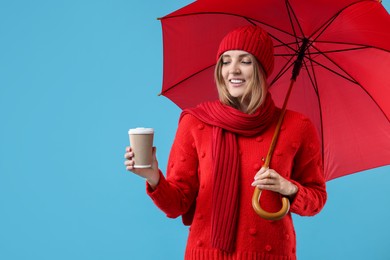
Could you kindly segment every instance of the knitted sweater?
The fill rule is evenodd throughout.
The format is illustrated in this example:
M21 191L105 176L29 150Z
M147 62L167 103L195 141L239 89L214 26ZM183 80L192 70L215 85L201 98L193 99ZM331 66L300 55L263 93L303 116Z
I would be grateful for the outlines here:
M185 259L191 260L206 259L243 259L262 259L279 260L296 259L296 238L291 216L291 212L304 216L311 216L317 214L323 208L327 197L318 137L313 125L304 115L287 110L270 167L299 187L298 192L291 201L290 213L280 220L276 221L271 221L263 219L254 212L251 203L252 196L254 189L251 184L256 173L260 169L267 154L275 128L276 123L270 127L260 135L249 137L237 136L240 158L239 205L238 227L235 251L231 254L212 248L210 243L211 233L211 199L213 178L212 173L212 127L205 124L195 117L188 114L184 116L180 122L171 151L167 167L167 178L160 172L160 182L154 191L147 184L147 192L157 206L171 218L175 218L184 214L193 208L194 216L190 229L186 248ZM269 191L263 191L260 202L263 208L271 212L279 210L281 206L280 195Z

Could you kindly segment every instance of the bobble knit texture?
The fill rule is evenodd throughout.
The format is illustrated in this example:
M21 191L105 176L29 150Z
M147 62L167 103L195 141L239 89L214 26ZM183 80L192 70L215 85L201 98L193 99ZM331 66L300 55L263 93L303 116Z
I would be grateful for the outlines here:
M181 115L181 119L188 113L192 114L206 124L213 126L213 138L212 142L213 156L213 174L214 178L213 183L212 206L212 237L211 239L213 247L228 252L234 251L235 242L236 236L239 201L238 190L239 192L239 179L240 163L236 135L251 136L261 133L271 125L273 121L277 119L276 107L270 95L268 95L261 107L257 109L255 113L249 115L231 107L223 104L219 101L207 102L201 104L195 108L191 109L185 109ZM183 220L192 220L193 216L189 214L183 215Z
M180 122L171 151L167 167L167 178L160 172L160 182L154 191L147 184L147 192L157 206L171 218L176 218L187 212L196 200L194 217L189 234L185 256L187 260L214 259L218 260L239 259L245 260L254 259L266 259L279 260L296 259L296 238L291 216L291 213L307 216L316 215L323 207L327 197L322 169L321 156L317 134L313 125L308 119L298 113L287 111L278 142L270 167L295 184L299 190L291 204L290 213L278 221L268 221L257 216L252 207L251 200L254 189L251 185L254 176L261 167L268 150L272 138L274 127L271 127L260 135L245 137L241 135L237 138L240 162L238 226L236 243L234 252L229 254L212 247L210 239L211 235L211 199L213 178L211 169L213 164L211 141L212 137L212 128L190 114L184 116ZM271 192L263 191L261 203L266 210L273 211L280 210L280 196Z
M256 58L262 66L267 76L270 76L273 70L274 66L274 54L273 43L270 37L267 32L260 27L251 25L237 28L226 35L222 40L219 46L217 54L217 61L224 52L231 50L242 50L247 52L251 54L256 57Z

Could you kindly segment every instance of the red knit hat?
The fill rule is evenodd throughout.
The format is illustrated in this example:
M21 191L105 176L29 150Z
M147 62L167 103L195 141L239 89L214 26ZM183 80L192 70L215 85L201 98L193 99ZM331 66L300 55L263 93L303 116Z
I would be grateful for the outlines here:
M228 33L222 40L219 46L217 54L217 60L225 51L232 50L242 50L247 52L251 54L256 57L258 61L262 66L265 72L267 77L272 73L274 65L274 56L273 43L270 37L267 32L260 27L252 25L240 27Z

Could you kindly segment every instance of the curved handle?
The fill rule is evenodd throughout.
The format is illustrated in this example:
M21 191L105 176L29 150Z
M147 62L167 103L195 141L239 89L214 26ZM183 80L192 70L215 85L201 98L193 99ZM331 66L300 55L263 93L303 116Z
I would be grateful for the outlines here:
M278 220L284 217L288 212L290 207L290 203L288 198L284 197L282 199L282 208L278 212L272 213L266 211L261 208L260 203L260 198L262 190L256 187L253 194L252 199L252 206L255 212L261 217L268 220ZM287 105L293 86L295 82L295 78L292 78L284 101L283 105L276 127L266 159L263 167L269 167L272 155L275 148L281 127L284 117L286 110ZM301 63L303 58L298 62L297 61L295 66L297 66ZM307 42L301 49L304 49L300 53L304 52Z
M277 212L272 213L268 212L261 208L260 203L260 197L262 192L263 191L256 187L252 197L252 206L257 214L261 217L268 220L278 220L284 217L288 212L290 207L290 203L288 198L284 197L282 199L282 208Z

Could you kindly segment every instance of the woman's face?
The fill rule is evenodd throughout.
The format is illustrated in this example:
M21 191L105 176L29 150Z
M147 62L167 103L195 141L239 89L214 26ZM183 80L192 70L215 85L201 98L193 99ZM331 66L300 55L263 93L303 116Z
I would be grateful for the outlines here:
M253 76L254 71L254 67L253 63L255 58L249 53L244 51L238 50L230 50L222 53L222 67L221 71L223 79L229 93L233 97L238 98L242 97L248 87L249 83Z

